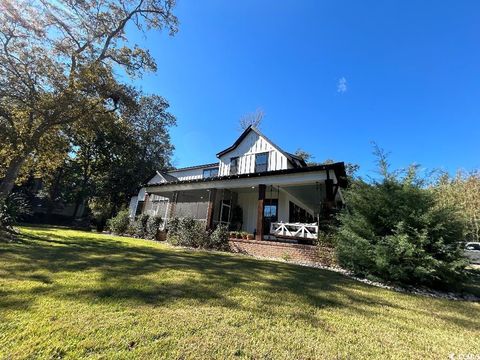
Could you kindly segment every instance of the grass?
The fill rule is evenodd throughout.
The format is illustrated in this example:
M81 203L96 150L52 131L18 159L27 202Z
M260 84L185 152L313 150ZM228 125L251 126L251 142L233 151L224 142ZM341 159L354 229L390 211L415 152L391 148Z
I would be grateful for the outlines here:
M356 282L336 273L278 262L262 261L235 255L181 250L148 241L54 228L23 227L21 241L16 243L0 242L0 358L135 358L139 359L170 358L253 358L257 359L372 358L388 359L425 358L439 359L448 358L449 354L480 354L480 303L442 300L397 293Z

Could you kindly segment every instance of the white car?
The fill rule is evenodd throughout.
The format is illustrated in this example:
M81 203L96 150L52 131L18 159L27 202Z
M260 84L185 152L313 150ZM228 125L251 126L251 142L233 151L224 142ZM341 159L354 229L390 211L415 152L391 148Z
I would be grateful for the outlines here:
M465 253L466 257L471 261L469 262L476 264L480 264L480 242L469 242L465 244Z

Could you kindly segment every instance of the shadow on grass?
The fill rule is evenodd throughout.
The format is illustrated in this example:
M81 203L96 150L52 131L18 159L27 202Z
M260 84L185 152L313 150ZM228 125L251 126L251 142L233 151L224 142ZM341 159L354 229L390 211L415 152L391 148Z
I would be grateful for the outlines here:
M478 327L478 322L472 320L473 304L461 304L437 300L421 301L426 307L413 309L408 306L401 305L390 296L384 296L390 292L355 282L339 274L324 270L308 268L278 262L264 261L225 254L177 250L157 247L140 241L136 244L88 233L70 232L60 229L38 228L34 235L23 232L23 241L15 244L0 244L0 259L5 258L9 260L4 267L0 269L2 277L16 281L33 281L40 285L29 290L3 291L0 295L0 308L27 309L36 299L39 294L76 301L131 302L154 306L167 306L181 300L191 304L205 304L253 312L263 316L273 315L280 316L289 311L292 318L306 322L313 326L322 326L321 320L312 314L312 309L333 308L344 308L366 317L379 316L384 321L393 321L384 308L399 309L406 318L414 311L428 314L430 303L435 302L437 308L445 310L458 309L455 316L443 316L444 320L468 328ZM74 284L55 281L65 273L78 273L80 279L87 271L100 275L94 280L90 279L88 283L79 282ZM245 293L255 297L253 302L244 300ZM408 303L409 295L396 295ZM232 295L238 290L242 293L240 297ZM403 315L395 314L397 320Z

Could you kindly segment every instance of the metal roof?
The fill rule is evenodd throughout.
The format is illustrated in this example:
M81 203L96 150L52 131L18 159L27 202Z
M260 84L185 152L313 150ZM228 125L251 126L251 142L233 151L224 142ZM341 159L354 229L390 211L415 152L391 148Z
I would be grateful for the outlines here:
M338 163L324 164L297 168L269 171L258 173L251 173L232 175L187 180L182 180L153 184L146 184L145 187L153 187L177 184L184 184L217 181L226 181L236 179L251 178L269 176L283 175L299 173L304 173L323 170L334 170L336 176L341 187L347 187L347 179L344 162L336 162Z
M199 165L186 167L173 169L167 172L170 172L168 173L179 171L191 170L205 168L209 168L216 167L218 166L218 162L214 163L212 163Z

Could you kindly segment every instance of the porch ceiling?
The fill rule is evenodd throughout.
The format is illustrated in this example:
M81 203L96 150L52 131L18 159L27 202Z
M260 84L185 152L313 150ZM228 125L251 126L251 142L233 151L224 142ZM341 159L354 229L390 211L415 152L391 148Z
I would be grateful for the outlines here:
M321 184L310 184L308 185L302 185L284 186L280 188L284 190L302 202L311 209L318 210L319 207L322 200L325 196L325 187Z

